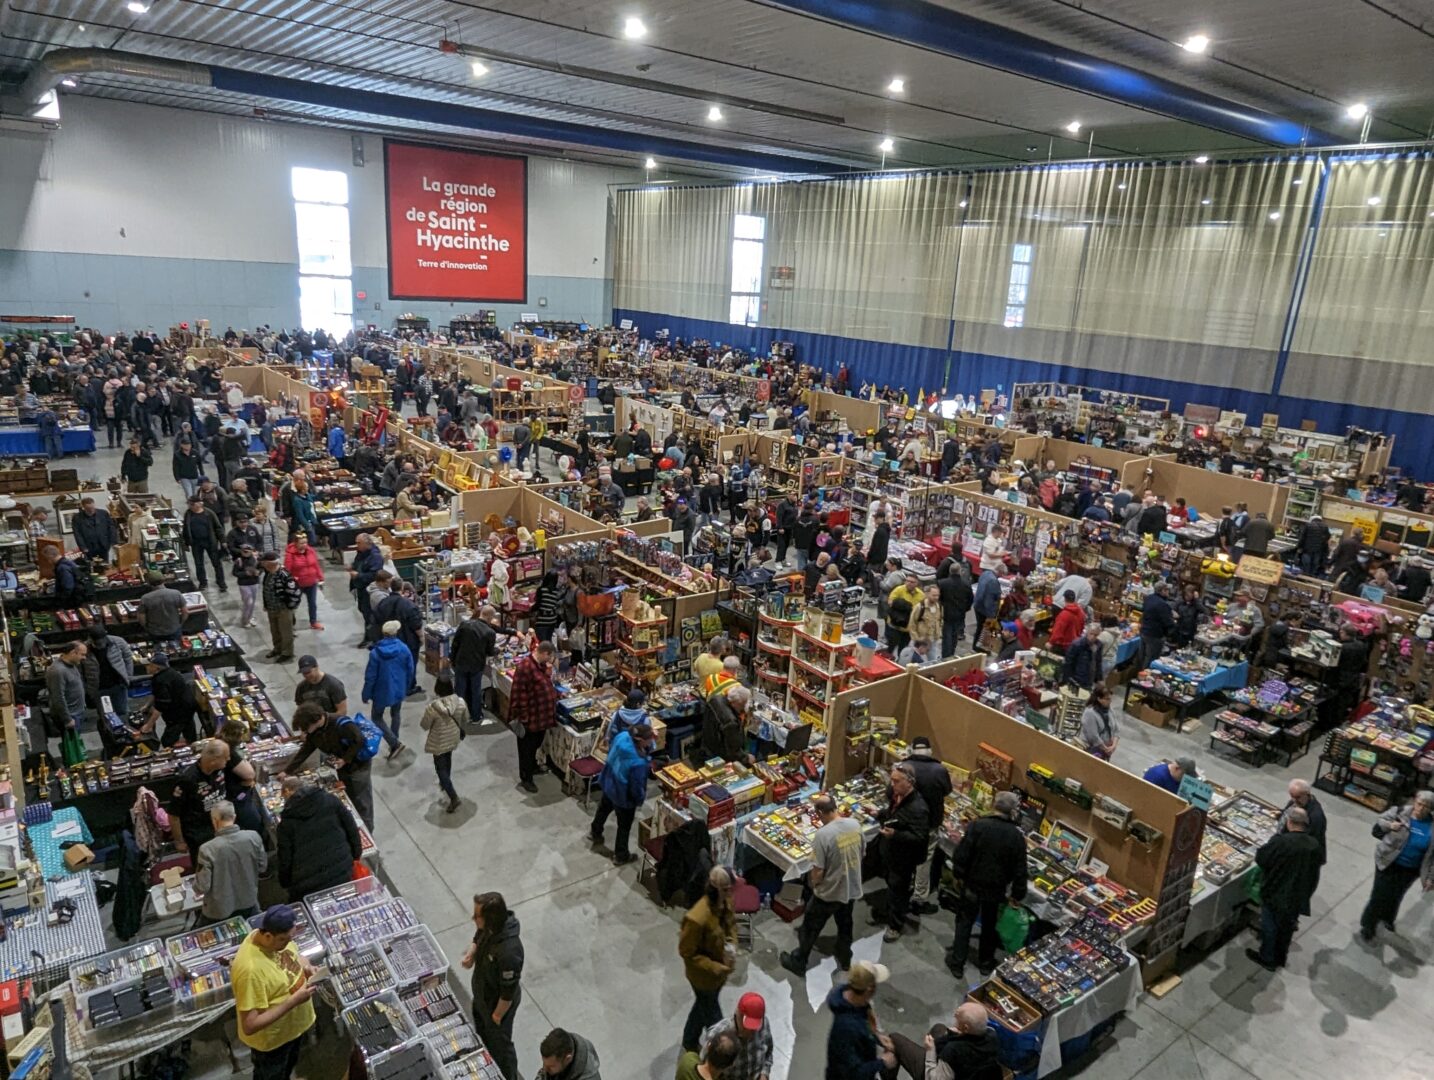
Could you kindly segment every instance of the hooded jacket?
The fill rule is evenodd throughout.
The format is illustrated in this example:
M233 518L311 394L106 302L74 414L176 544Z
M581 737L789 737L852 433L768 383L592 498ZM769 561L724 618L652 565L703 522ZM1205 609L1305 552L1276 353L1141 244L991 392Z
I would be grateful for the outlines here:
M572 1032L568 1033L574 1044L574 1056L567 1068L560 1073L554 1075L550 1080L601 1080L599 1069L600 1064L597 1052L591 1041L582 1036Z
M436 755L450 752L456 748L462 737L463 727L469 720L467 704L458 694L451 694L432 701L425 709L420 722L420 727L428 733L424 748L427 753Z
M361 699L364 703L372 703L375 709L382 709L403 704L415 676L415 663L413 654L407 645L396 636L384 636L370 649Z
M354 862L359 859L362 848L357 826L352 816L337 797L317 786L294 794L284 805L277 830L277 858L279 883L287 889L290 901L295 902L314 892L337 886L352 879Z
M520 938L520 925L517 916L510 912L503 925L492 932L486 929L476 932L472 942L476 947L471 988L475 1008L481 1001L484 1011L491 1014L499 1000L508 1000L515 1009L521 1000L520 980L524 961L524 951Z
M621 809L634 809L641 806L645 799L650 766L648 758L639 752L629 731L624 730L612 740L600 779L601 786L604 794L615 807Z
M872 1028L869 1005L853 1005L843 996L847 986L843 983L833 988L827 998L827 1006L832 1014L832 1025L828 1039L825 1080L865 1080L878 1077L882 1074L882 1063L878 1056L878 1044Z

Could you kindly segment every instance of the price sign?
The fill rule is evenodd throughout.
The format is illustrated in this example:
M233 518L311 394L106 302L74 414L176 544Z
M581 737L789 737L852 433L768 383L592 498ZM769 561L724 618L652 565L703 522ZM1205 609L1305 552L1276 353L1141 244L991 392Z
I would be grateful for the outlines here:
M1211 783L1194 777L1187 773L1182 778L1178 795L1192 806L1202 811L1208 811L1213 796L1213 787Z

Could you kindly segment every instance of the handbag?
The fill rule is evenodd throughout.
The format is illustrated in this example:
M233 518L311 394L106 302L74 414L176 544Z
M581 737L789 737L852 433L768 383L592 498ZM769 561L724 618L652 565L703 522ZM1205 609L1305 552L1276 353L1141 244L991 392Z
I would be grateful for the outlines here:
M586 618L604 617L614 613L616 606L616 598L614 593L607 592L583 593L577 594L576 603L579 614Z
M66 728L61 736L62 759L65 767L72 767L87 760L87 751L79 732L74 728Z

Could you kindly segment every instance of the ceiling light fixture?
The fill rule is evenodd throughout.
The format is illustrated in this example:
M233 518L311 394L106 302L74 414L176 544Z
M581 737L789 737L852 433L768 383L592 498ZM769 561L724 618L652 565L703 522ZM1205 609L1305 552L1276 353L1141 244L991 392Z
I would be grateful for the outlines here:
M1295 178L1292 182L1292 184L1297 186L1302 184L1303 182L1302 178Z
M144 14L148 12L150 7L149 3L142 0L131 0L127 5L127 10L135 14Z
M1278 221L1281 217L1281 213L1278 211L1271 211L1268 216L1270 221Z
M1125 183L1118 183L1117 186L1117 190L1126 190L1127 186Z
M879 151L884 154L891 153L894 149L894 142L892 138L886 137L881 142L878 147Z
M488 74L490 69L482 61L474 60L471 64L471 71L474 78L481 78Z
M1212 199L1208 198L1201 199L1201 205L1207 206L1212 204Z
M625 21L623 29L624 36L631 40L637 40L645 37L647 33L647 29L641 18L634 16L629 16Z
M963 199L958 204L959 208L965 209L968 204L967 200Z
M1065 130L1072 134L1077 134L1081 129L1081 124L1077 119L1065 125Z
M1367 104L1362 102L1358 102L1350 105L1346 109L1346 115L1349 119L1358 121L1363 119L1369 112Z
M893 77L887 86L887 91L894 94L904 94L906 89L904 77Z
M723 114L720 108L716 105L712 105L709 109L706 117L709 122L720 122L723 118Z
M644 164L645 169L650 170L657 168L657 162L651 157L646 157Z
M1368 206L1376 206L1380 205L1382 201L1381 197L1376 195L1377 196L1371 196L1366 200Z
M1194 160L1196 164L1202 165L1208 163L1209 159L1208 155L1199 155Z
M1204 34L1195 34L1186 39L1181 46L1185 51L1195 54L1201 54L1205 53L1211 40Z

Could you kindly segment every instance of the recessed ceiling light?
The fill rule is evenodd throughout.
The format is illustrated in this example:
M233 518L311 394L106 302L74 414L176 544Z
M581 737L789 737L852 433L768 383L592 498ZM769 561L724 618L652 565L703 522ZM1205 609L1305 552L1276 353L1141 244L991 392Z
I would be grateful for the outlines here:
M646 157L644 164L645 169L650 170L657 167L657 162L651 157Z
M719 106L713 104L706 115L709 122L717 122L723 120L723 114Z
M1303 181L1302 178L1295 178L1292 182L1293 185L1301 185Z
M904 94L906 89L904 77L893 77L886 88L888 92L895 94Z
M894 142L892 138L888 137L882 140L878 147L878 148L883 154L890 153L894 150Z
M135 14L143 14L147 13L150 7L149 3L142 0L131 0L127 5L127 10Z
M1211 205L1213 199L1207 198L1201 199L1201 205L1207 205L1205 206Z
M68 88L75 88L78 84L76 80L70 77L66 77L61 80L61 85L62 85Z
M634 40L640 39L646 36L647 32L647 28L641 18L634 16L629 16L625 21L623 29L624 36L629 39Z
M488 74L490 69L481 60L473 60L471 66L472 75L476 78L481 78Z
M1353 120L1361 120L1367 115L1369 110L1367 104L1362 102L1358 102L1350 105L1346 109L1346 116Z
M1384 238L1388 236L1387 231L1382 231L1378 234L1380 238Z
M1081 128L1081 123L1078 121L1072 121L1065 126L1065 130L1072 134L1075 134L1079 132Z
M1202 164L1208 163L1209 159L1208 155L1198 155L1194 160L1196 164Z
M1125 190L1128 186L1124 183L1119 183L1117 186L1117 190Z
M1367 205L1372 206L1380 205L1382 200L1380 196L1370 196L1367 200Z
M967 200L964 199L959 202L958 206L964 209L968 206Z
M1202 54L1207 50L1210 40L1208 36L1203 34L1195 34L1186 39L1182 44L1182 48L1187 51L1196 54Z
M1281 213L1278 211L1274 211L1269 213L1269 220L1276 221L1281 218Z

